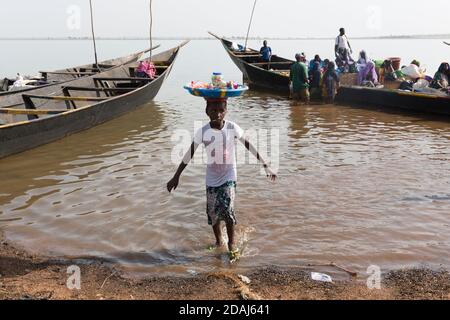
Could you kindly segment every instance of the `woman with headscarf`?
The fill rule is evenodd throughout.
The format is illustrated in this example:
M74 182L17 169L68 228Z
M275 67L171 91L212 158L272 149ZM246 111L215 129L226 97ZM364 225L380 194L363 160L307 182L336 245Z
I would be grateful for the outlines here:
M309 69L309 72L313 72L312 71L316 62L320 62L319 63L322 68L323 64L323 63L319 55L315 55L314 59L310 61L308 69Z
M326 103L334 103L334 101L339 85L339 78L336 72L336 67L334 62L329 62L327 69L323 76L323 80L322 87L323 98L324 98Z
M378 83L378 77L376 72L375 65L372 61L368 61L368 62L365 67L358 74L358 85L362 86L366 86L375 87Z
M441 89L448 90L449 84L449 76L450 68L449 63L443 62L440 66L434 77L432 82L431 87L435 89Z
M359 58L357 62L357 66L358 72L365 68L368 62L371 61L368 57L368 56L365 50L362 50L359 55Z
M312 70L310 72L310 90L311 98L314 99L320 99L321 97L321 92L320 87L322 76L321 67L321 63L317 61L316 61L313 66Z

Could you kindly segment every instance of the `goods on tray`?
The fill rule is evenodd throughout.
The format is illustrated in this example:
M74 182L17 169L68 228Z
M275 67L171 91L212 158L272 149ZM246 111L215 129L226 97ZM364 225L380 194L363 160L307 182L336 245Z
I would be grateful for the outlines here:
M193 95L208 98L223 98L236 97L241 95L248 90L248 87L241 85L234 81L225 81L223 75L220 73L214 72L211 79L213 82L209 83L198 81L192 81L184 87L187 90Z

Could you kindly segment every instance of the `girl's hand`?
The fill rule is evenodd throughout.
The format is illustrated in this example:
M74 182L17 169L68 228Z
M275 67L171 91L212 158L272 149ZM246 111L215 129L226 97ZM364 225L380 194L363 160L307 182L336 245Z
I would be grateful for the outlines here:
M172 178L167 184L167 189L169 193L173 191L171 190L176 190L178 186L179 182L179 178L175 176L175 177Z
M271 168L266 165L265 164L264 168L267 176L270 180L274 182L277 178L277 175L273 172Z

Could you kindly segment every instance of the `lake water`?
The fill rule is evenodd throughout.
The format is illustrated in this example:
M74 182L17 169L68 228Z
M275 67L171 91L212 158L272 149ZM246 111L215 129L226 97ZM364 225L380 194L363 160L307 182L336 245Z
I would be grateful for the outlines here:
M246 130L267 130L279 134L279 181L270 184L255 164L241 164L238 168L237 210L239 241L247 243L243 258L236 267L245 269L268 265L287 266L335 262L362 272L375 263L385 269L422 265L450 267L450 122L422 116L330 105L294 107L285 98L250 91L245 97L230 101L228 119L236 122ZM184 274L228 268L225 256L205 249L215 241L205 215L204 164L187 167L176 193L168 194L164 187L178 166L171 161L176 129L193 133L195 121L206 121L204 101L188 95L181 87L190 80L208 80L213 71L222 71L227 79L241 80L242 76L226 54L218 41L194 41L183 48L170 76L155 100L136 111L92 129L0 161L0 227L9 239L34 252L57 257L84 258L101 257L121 265L124 270L133 274ZM91 43L86 41L0 41L3 49L0 75L33 74L40 70L52 70L67 66L83 64L91 60ZM449 60L450 53L440 40L353 40L355 50L366 49L372 57L402 56L404 63L417 58L433 73L442 61ZM333 41L271 41L270 45L277 54L287 57L303 51L310 57L318 52L323 58L332 56ZM148 44L144 41L98 41L99 60L140 50ZM161 51L176 45L179 41L161 41ZM251 41L249 46L260 47L257 42Z

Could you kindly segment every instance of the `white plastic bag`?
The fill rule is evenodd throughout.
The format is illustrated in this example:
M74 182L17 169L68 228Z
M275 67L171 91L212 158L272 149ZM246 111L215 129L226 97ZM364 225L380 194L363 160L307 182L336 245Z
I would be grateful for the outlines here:
M415 84L414 82L413 89L415 91L420 91L428 87L429 87L430 83L427 80L423 79L419 79Z
M421 78L424 77L424 74L422 69L417 66L413 64L410 65L402 69L401 70L403 74L413 79Z
M312 280L323 282L332 283L332 280L331 276L322 273L312 272L311 275Z

